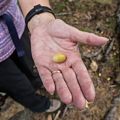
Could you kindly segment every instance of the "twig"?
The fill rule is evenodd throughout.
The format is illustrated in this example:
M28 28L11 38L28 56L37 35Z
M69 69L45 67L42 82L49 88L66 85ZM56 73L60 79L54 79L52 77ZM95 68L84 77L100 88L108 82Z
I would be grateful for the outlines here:
M74 107L70 104L68 105L64 105L63 109L61 111L61 115L60 115L62 119L64 118L68 110L69 109L73 109Z
M96 57L103 51L103 48L99 49L97 52L93 53L84 55L86 54L82 55L87 58L91 58Z
M116 118L115 114L117 110L117 107L116 106L112 108L111 109L107 115L105 116L105 120L111 120L115 119L116 120Z
M62 117L60 118L64 118L68 109L68 107L67 105L63 111Z
M113 40L109 43L105 53L104 55L106 58L111 51L113 47L115 40L116 39L111 39Z
M55 120L57 120L61 112L60 110L59 110L56 115L54 119Z
M85 53L83 56L89 59L91 59L95 57L96 57L101 54L101 59L99 60L103 59L106 60L107 58L107 57L111 51L113 47L115 41L115 37L114 39L111 39L109 43L101 48L101 50L100 48L97 52L85 55Z
M72 15L72 13L68 13L65 12L61 13L57 13L56 16L63 16L68 15Z

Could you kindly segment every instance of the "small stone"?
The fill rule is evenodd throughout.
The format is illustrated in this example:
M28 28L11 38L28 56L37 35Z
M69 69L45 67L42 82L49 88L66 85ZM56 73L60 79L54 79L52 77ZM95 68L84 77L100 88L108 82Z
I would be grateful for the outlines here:
M96 72L98 70L98 66L96 62L97 61L92 61L92 64L91 62L90 66L92 70L92 71Z
M100 73L98 75L100 78L102 74Z
M117 54L117 53L113 53L115 57Z
M73 2L75 0L68 0L69 2Z
M113 46L113 50L116 50L116 48L117 47Z
M107 81L110 81L111 80L110 76L108 79L107 77Z

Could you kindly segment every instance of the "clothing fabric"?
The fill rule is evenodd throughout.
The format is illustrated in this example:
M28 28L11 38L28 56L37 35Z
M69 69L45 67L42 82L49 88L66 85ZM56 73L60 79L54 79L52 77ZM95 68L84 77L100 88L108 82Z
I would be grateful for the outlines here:
M20 41L16 28L13 22L13 17L9 14L3 14L1 17L1 18L6 24L10 35L15 46L17 53L18 57L23 57L25 54L25 52L22 45L22 41Z
M44 112L50 107L50 103L49 98L36 94L36 87L40 87L42 85L40 77L37 76L39 75L33 75L29 68L31 65L35 64L34 63L31 56L28 42L26 44L25 42L28 41L29 37L28 39L28 34L24 34L23 33L25 25L24 19L20 10L18 6L17 5L17 0L0 0L0 16L7 13L11 15L13 19L13 21L17 30L17 32L22 41L24 40L24 42L23 46L26 50L26 56L19 58L18 57L16 53L15 47L12 41L12 39L8 31L8 29L5 23L6 22L1 19L0 20L0 92L4 92L18 102L27 108L34 112ZM28 68L28 65L25 61L26 59L28 63L30 63ZM27 58L28 56L28 60Z
M19 37L20 39L22 35L25 27L25 22L22 14L17 4L17 0L0 0L0 15L5 14L3 13L7 13L11 14L12 18L13 16L13 21L17 30ZM4 21L0 19L0 62L4 61L5 60L12 54L15 49L15 47L13 43L10 35L6 25Z
M0 15L2 15L7 9L12 0L0 0Z
M37 95L35 92L36 92L36 88L41 87L42 83L40 78L38 74L33 74L33 71L31 71L31 67L32 68L34 64L31 54L29 37L27 29L26 29L23 34L21 38L22 43L26 53L26 56L19 58L18 57L15 50L5 61L0 62L0 92L4 92L8 94L7 95L11 96L12 98L27 108L34 112L43 112L49 108L50 106L50 102L48 98L44 96Z
M3 92L7 93L10 96L15 100L27 108L29 108L31 111L36 112L43 112L49 108L50 104L49 99L43 96L37 95L35 92L35 90L32 85L28 78L27 78L25 74L23 74L19 68L17 66L13 59L15 57L13 56L12 56L13 58L9 58L6 60L0 63L0 91Z

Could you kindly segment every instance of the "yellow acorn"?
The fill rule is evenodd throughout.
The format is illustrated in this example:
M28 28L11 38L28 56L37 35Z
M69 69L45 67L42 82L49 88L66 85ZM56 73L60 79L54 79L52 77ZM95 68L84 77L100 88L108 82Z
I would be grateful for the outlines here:
M67 57L65 54L61 53L58 53L53 56L53 61L57 63L62 63L66 61Z

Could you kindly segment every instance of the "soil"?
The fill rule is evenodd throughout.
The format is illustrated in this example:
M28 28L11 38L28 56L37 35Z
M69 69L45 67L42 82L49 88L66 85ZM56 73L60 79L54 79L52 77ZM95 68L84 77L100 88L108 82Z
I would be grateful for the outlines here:
M79 46L82 57L88 69L94 83L96 91L96 97L95 102L88 105L89 107L81 111L73 107L67 109L66 113L63 118L59 117L58 118L57 120L107 120L120 120L120 106L117 104L120 104L120 100L119 100L114 104L114 99L120 95L120 85L116 81L117 76L120 71L119 67L120 63L119 56L119 45L117 37L116 26L117 26L116 17L116 13L118 6L118 0L51 0L52 2L51 3L56 14L57 18L59 18L63 20L67 23L83 31L96 33L98 35L104 36L109 38L110 39L110 43L108 45L100 47L92 47L80 44ZM11 105L8 109L3 112L0 112L0 120L8 120L8 119L19 111L22 111L24 108L18 104L13 101L12 101ZM33 114L33 120L48 120L48 115L46 114ZM114 111L114 116L107 118L107 115L113 114ZM55 113L51 114L54 118ZM20 120L18 119L12 119L15 120ZM24 119L27 120L31 120L29 119Z

